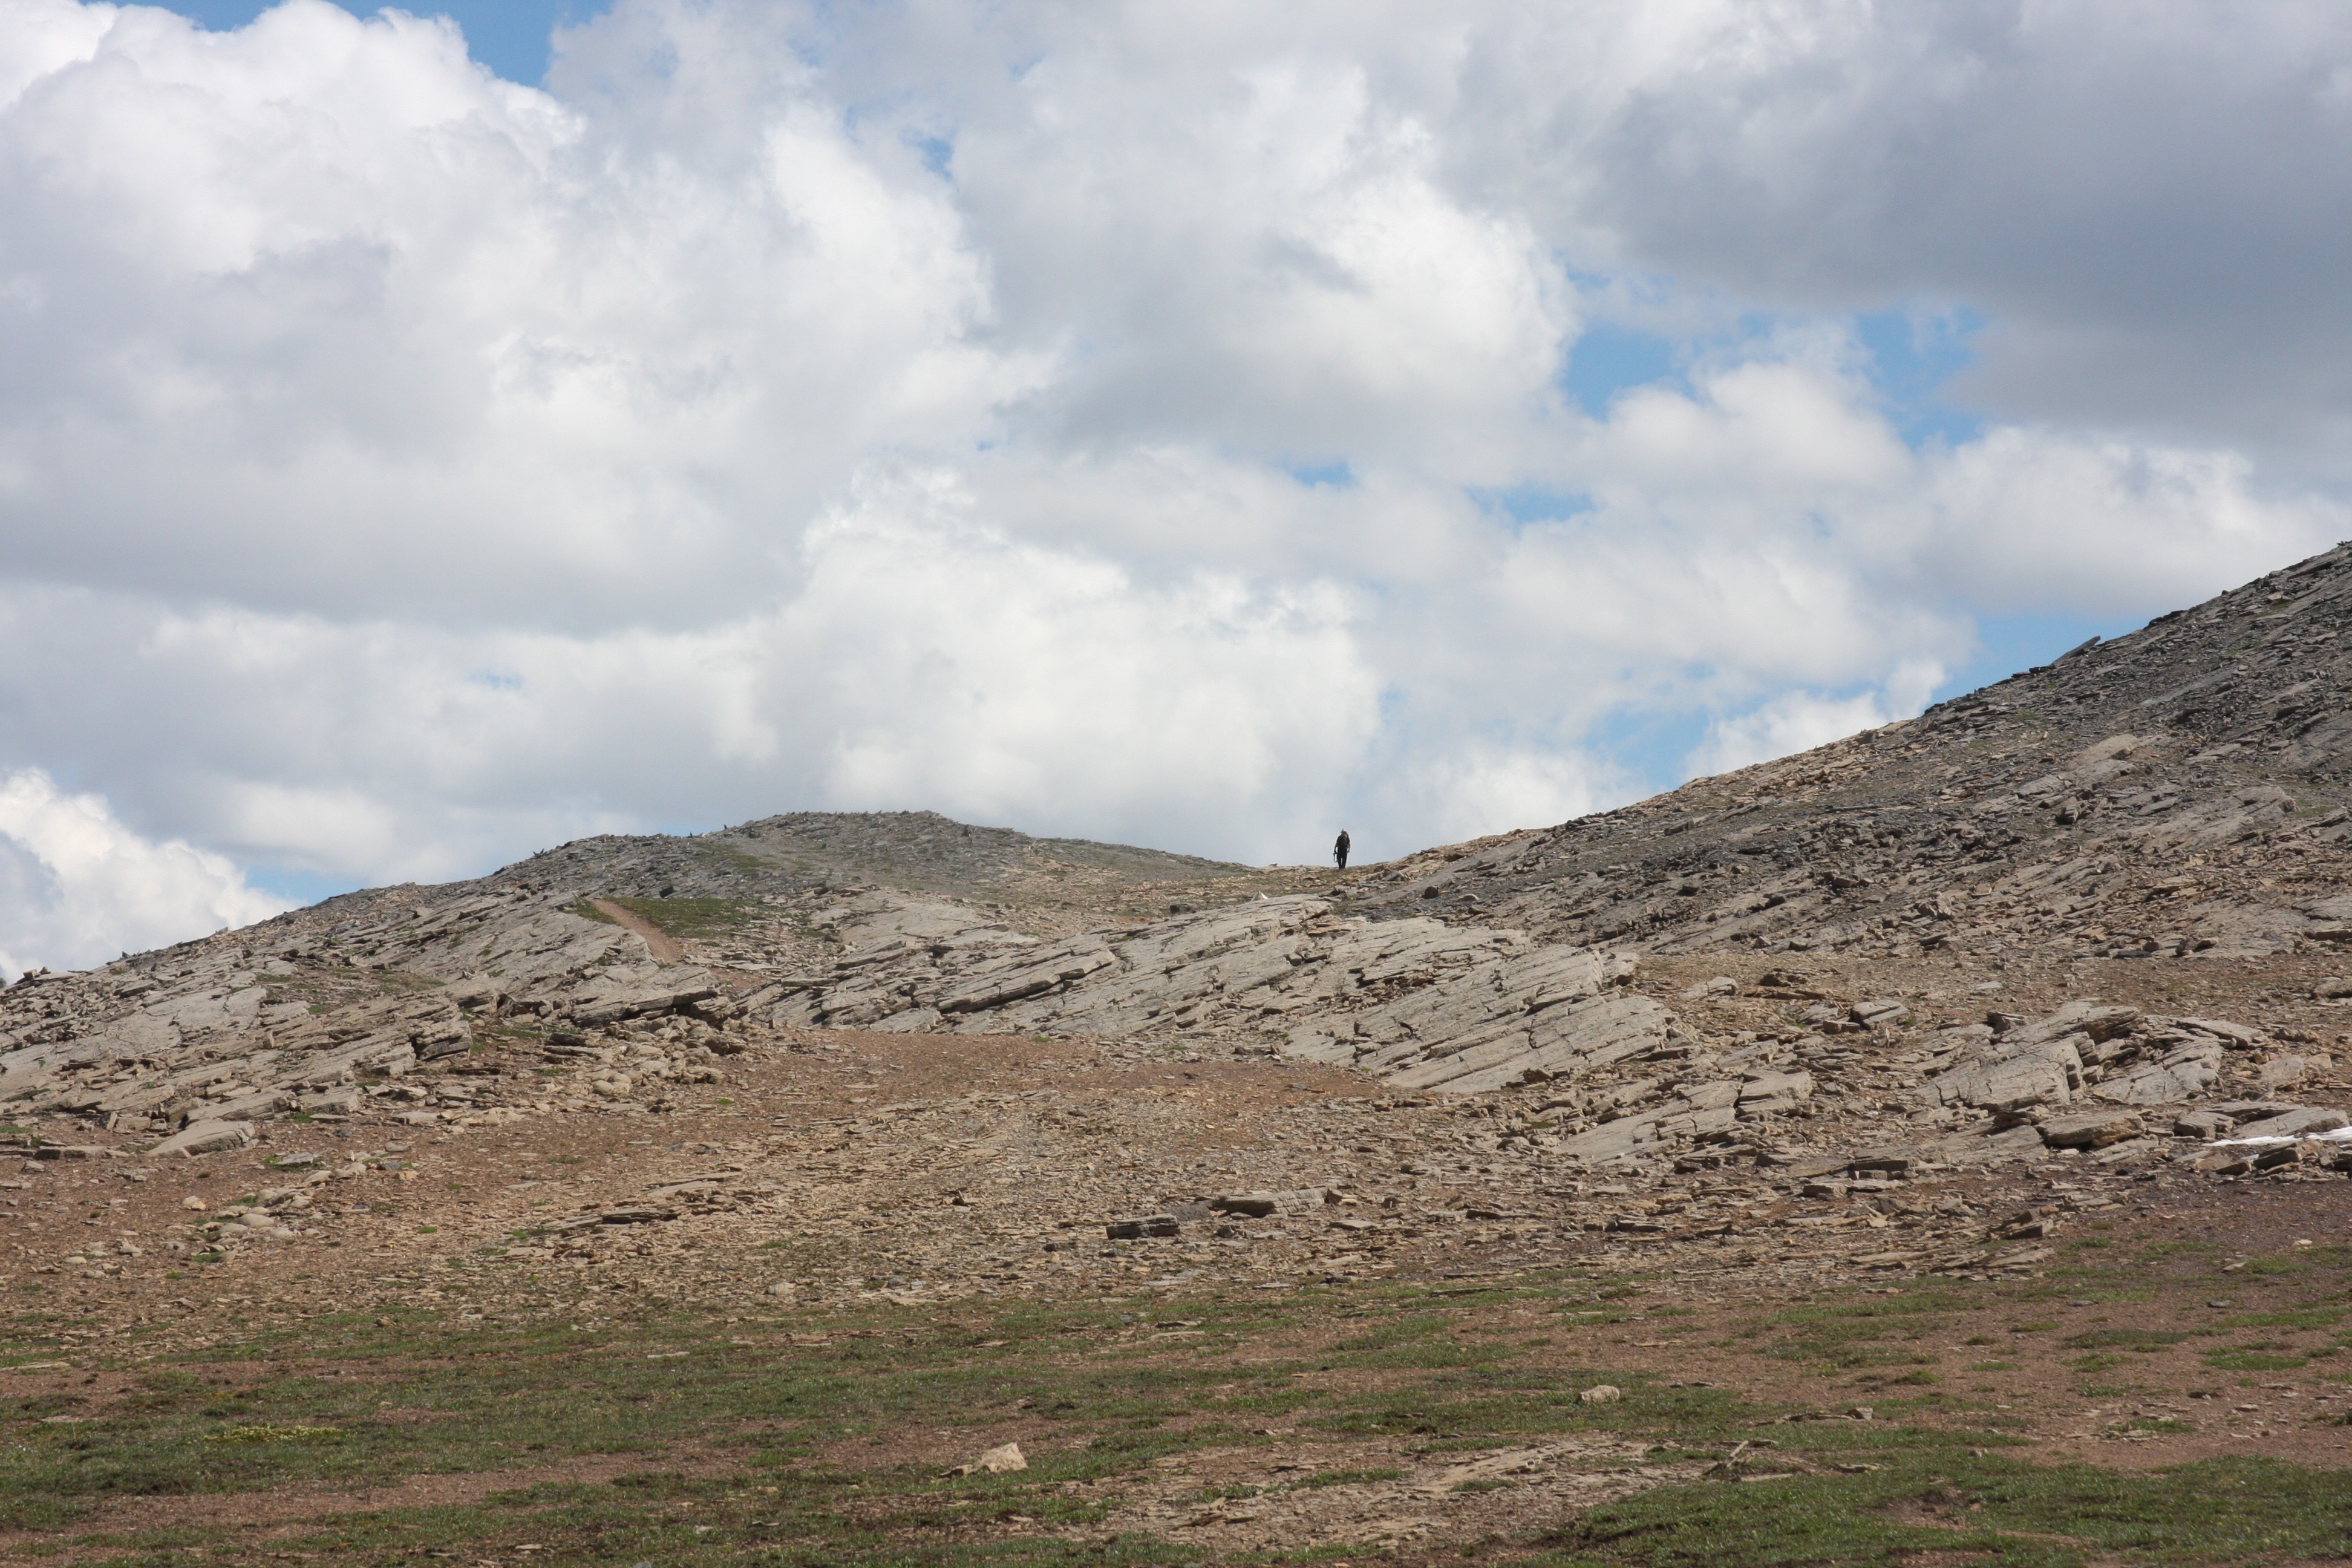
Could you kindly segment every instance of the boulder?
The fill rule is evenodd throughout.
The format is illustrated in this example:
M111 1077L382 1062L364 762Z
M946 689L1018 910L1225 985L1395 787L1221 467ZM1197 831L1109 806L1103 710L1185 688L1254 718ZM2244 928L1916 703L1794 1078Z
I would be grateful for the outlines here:
M2171 1130L2176 1136L2195 1137L2210 1142L2225 1136L2237 1125L2232 1118L2210 1110L2199 1110L2182 1113L2174 1119Z
M2265 1089L2290 1089L2310 1075L2314 1065L2310 1059L2299 1055L2281 1055L2259 1064L2256 1076L2260 1087Z
M208 1120L223 1121L243 1121L264 1118L284 1109L293 1099L286 1090L267 1089L226 1101L213 1109Z
M1789 1109L1811 1096L1815 1084L1809 1071L1798 1070L1791 1072L1766 1072L1751 1075L1741 1083L1737 1099L1738 1115L1751 1117Z
M1954 1069L1931 1081L1930 1089L1941 1104L1964 1104L1996 1111L2014 1111L2045 1104L2064 1105L2072 1101L2074 1085L2081 1080L2080 1059L2064 1042L2055 1042L2028 1054Z
M2111 1071L2108 1077L2090 1089L2096 1098L2118 1103L2139 1105L2176 1104L2195 1098L2208 1090L2219 1078L2222 1049L2218 1043L2196 1042L2175 1048L2158 1061L2142 1061Z
M2140 1136L2144 1130L2139 1117L2122 1108L2062 1115L2043 1121L2039 1126L2043 1142L2053 1148L2098 1149Z

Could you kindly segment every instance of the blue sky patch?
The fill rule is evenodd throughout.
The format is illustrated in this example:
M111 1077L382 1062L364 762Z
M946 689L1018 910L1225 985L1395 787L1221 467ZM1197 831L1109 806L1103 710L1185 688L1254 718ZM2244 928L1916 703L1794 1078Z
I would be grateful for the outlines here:
M1564 521L1596 510L1589 494L1531 485L1499 489L1474 489L1469 491L1472 500L1489 513L1506 517L1520 528L1534 523Z
M1628 799L1637 799L1675 787L1689 776L1686 759L1705 742L1717 715L1704 708L1677 709L1619 709L1591 730L1584 744L1607 764L1622 771L1633 787Z
M1625 391L1676 376L1681 351L1674 342L1658 335L1604 323L1593 323L1576 341L1561 380L1567 390L1576 397L1588 415L1596 418L1605 416L1610 400Z
M289 901L301 908L341 893L352 891L368 884L351 877L334 877L277 867L247 867L246 881L251 888Z
M590 20L607 9L606 0L447 0L443 4L427 3L397 7L423 16L450 16L463 30L471 57L506 79L535 87L542 81L551 60L550 37L556 26ZM271 6L261 0L173 0L165 7L194 20L211 31L228 31L243 26ZM345 0L336 0L355 16L372 17L383 7Z
M1740 716L1700 707L1675 710L1622 709L1590 729L1580 745L1603 764L1620 770L1633 786L1633 799L1672 789L1694 775L1690 760L1704 746L1717 721ZM2092 617L2054 612L1979 618L1978 650L1969 662L1936 689L1929 700L1934 703L1999 682L2008 677L2049 663L2095 635L2108 640L2139 629L2146 622L2138 618ZM1876 682L1863 682L1821 694L1832 701L1877 690Z
M1979 436L1983 422L1970 412L1939 402L1937 394L1953 376L1974 362L1970 341L1986 322L1979 312L1965 310L1935 315L1896 311L1874 312L1855 318L1856 335L1870 354L1870 378L1882 393L1887 416L1914 449L1936 438L1955 446Z
M2042 612L2004 616L1981 616L1977 618L1978 651L1969 662L1936 689L1930 701L1939 701L1995 683L2015 674L2048 663L2095 635L2106 640L2137 630L2146 624L2145 618L2089 616L2062 612Z
M912 139L912 144L921 155L926 168L942 179L952 181L951 165L954 151L954 140L946 136L933 135Z
M1882 412L1913 449L1937 439L1953 446L1978 437L1984 425L1973 412L1941 400L1941 392L1952 377L1973 363L1972 340L1986 323L1981 313L1964 309L1937 314L1896 310L1866 313L1850 318L1851 330L1865 355L1861 370L1879 394ZM1700 353L1736 352L1743 342L1763 342L1784 318L1751 312L1727 332L1700 334L1681 340L1604 321L1592 322L1572 346L1560 383L1591 417L1605 417L1612 400L1637 387L1663 384L1678 392L1689 390L1685 370Z

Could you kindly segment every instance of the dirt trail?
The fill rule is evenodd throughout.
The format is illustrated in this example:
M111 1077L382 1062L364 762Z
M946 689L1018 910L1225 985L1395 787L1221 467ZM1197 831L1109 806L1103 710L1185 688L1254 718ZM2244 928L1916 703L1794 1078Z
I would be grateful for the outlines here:
M656 961L667 964L686 963L686 952L683 944L650 921L608 899L595 898L588 900L592 906L619 925L645 939Z

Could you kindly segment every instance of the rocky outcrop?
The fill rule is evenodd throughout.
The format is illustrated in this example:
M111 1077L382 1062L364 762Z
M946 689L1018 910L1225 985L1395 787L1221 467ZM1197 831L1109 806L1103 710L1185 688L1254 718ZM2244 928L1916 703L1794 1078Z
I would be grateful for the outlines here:
M956 925L938 902L911 907L908 920L888 918L880 898L858 900L836 919L854 944L829 973L797 978L770 1016L780 1026L1161 1037L1213 1034L1262 1043L1292 1057L1363 1067L1404 1088L1474 1092L1512 1083L1574 1077L1664 1043L1674 1017L1654 1001L1622 990L1632 966L1608 952L1534 943L1523 933L1415 920L1373 922L1338 916L1329 899L1291 896L1163 919L1135 929L1041 941L1022 936L973 912Z
M719 1005L723 989L704 968L654 963L642 938L521 889L460 888L356 895L247 930L74 974L34 975L0 993L0 1114L75 1116L135 1132L242 1125L278 1115L341 1116L420 1067L463 1057L476 1047L478 1024L490 1019L528 1020L532 1026L603 1025Z

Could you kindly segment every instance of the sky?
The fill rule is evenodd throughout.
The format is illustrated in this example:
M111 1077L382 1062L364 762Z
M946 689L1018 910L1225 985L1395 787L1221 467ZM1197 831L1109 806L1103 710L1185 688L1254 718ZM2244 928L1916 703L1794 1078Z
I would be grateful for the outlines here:
M459 878L593 832L697 831L789 809L935 809L966 820L1269 863L1316 860L1344 825L1361 859L1565 818L1884 722L2321 550L2345 536L2352 460L2352 11L2307 0L1496 3L646 0L370 12L314 0L159 7L0 0L0 973L98 963L356 886Z

